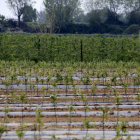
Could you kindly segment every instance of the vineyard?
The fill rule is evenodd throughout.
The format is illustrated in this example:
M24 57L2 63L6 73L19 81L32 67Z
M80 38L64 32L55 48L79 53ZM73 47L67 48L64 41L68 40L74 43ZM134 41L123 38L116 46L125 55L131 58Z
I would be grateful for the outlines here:
M89 37L42 35L38 36L30 35L25 36L21 34L17 35L10 34L12 35L1 34L0 37L0 139L4 140L8 139L15 140L19 139L22 140L26 139L33 140L49 139L54 140L60 139L77 140L97 140L101 139L112 140L136 140L140 139L140 63L140 52L139 39L134 37L129 38L123 37L117 37L117 38L93 36Z

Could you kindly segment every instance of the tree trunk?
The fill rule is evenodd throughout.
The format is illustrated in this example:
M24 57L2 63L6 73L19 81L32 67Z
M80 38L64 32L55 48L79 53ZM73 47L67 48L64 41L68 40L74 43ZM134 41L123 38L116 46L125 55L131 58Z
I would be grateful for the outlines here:
M20 29L20 16L18 16L18 26Z

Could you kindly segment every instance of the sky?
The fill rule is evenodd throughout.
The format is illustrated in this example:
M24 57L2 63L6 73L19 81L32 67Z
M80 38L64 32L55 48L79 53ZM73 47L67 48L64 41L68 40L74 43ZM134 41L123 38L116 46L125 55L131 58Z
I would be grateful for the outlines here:
M15 17L14 15L12 11L11 11L7 5L6 0L0 0L0 14L5 16L7 18L13 18L17 19L16 15ZM43 9L44 8L43 5L43 0L33 0L37 3L36 4L35 3L33 7L37 9L39 11Z

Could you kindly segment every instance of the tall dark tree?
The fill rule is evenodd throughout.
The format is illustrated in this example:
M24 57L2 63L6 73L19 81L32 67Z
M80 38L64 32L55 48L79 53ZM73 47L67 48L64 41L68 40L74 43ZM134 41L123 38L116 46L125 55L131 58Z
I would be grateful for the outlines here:
M24 12L25 8L23 8L27 5L31 5L35 2L32 2L32 0L8 0L6 1L10 9L13 11L14 15L18 17L18 26L20 29L20 19L22 15Z
M23 18L22 16L23 22L33 22L34 20L34 23L37 19L37 10L36 9L32 9L34 8L30 5L31 6L25 5L24 9Z
M109 9L107 9L106 16L107 19L106 19L105 23L110 25L114 24L115 25L121 25L124 23L119 20L119 15L118 14L114 12Z
M140 25L140 10L139 9L135 9L137 10L134 10L127 14L128 25L136 24Z

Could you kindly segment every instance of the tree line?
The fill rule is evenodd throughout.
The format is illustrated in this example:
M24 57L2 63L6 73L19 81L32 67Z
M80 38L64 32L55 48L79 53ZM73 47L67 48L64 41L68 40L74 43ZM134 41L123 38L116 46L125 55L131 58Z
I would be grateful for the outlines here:
M17 16L18 20L18 26L20 29L21 25L21 16L23 22L38 22L43 23L43 24L42 32L57 33L76 33L74 32L83 33L88 33L92 34L93 33L101 33L120 34L124 33L125 34L138 34L139 27L140 23L140 0L85 0L43 0L43 2L44 10L38 11L34 8L33 7L35 2L31 0L7 0L7 4L14 14L15 15ZM2 22L2 18L0 16L0 22Z

